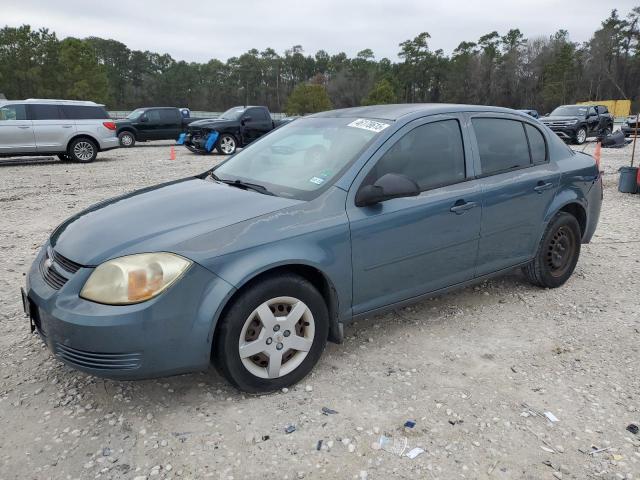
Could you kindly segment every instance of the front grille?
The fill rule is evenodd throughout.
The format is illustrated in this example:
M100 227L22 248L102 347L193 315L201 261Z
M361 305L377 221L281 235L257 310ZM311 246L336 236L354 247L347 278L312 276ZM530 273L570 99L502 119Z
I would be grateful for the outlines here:
M52 250L52 260L56 263L60 265L63 269L70 273L75 273L83 266L61 255L54 250Z
M48 247L40 264L40 270L46 283L52 288L58 290L69 280L70 276L65 276L64 272L71 274L75 274L83 266L61 255L50 247Z
M563 127L570 126L575 124L574 122L564 121L552 121L550 122L543 122L543 124L549 127Z
M66 283L68 279L66 278L57 271L52 263L50 263L48 255L45 255L42 260L40 267L41 272L46 283L52 288L58 290Z
M141 361L142 353L102 353L90 352L77 349L58 343L55 348L56 355L67 362L80 367L102 370L129 370L139 368Z

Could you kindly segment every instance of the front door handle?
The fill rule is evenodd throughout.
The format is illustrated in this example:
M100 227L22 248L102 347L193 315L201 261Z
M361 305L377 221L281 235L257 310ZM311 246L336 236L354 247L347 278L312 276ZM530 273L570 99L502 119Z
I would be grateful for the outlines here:
M537 193L541 194L542 192L547 190L553 188L553 183L540 181L534 189Z
M466 211L476 207L478 206L478 202L467 202L463 200L458 200L450 209L450 211L457 214L458 215L462 214Z
M64 125L61 127L66 128L72 128L72 125Z
M31 128L31 126L18 126L19 129L27 129Z

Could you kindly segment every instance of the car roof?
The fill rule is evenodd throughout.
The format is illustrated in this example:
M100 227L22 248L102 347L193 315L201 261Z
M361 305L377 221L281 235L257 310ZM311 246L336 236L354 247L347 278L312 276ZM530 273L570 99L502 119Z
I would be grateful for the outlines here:
M311 117L322 118L332 117L337 118L374 118L395 121L405 116L418 113L430 115L434 114L464 112L485 112L508 113L520 113L516 110L500 107L476 105L450 104L437 103L417 103L413 104L393 104L346 108L317 113L309 116Z
M9 104L23 104L27 103L40 104L58 104L73 105L96 106L104 106L104 104L99 104L92 101L69 100L59 99L41 99L30 98L23 100L4 100L0 101L0 105Z

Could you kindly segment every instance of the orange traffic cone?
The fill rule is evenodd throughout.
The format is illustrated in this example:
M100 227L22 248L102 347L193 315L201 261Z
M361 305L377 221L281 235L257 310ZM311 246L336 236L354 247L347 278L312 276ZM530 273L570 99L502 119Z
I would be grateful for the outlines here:
M174 146L172 145L170 149L170 160L176 160L176 154Z
M598 141L595 148L594 156L598 170L599 171L600 171L601 151L601 143L602 142Z

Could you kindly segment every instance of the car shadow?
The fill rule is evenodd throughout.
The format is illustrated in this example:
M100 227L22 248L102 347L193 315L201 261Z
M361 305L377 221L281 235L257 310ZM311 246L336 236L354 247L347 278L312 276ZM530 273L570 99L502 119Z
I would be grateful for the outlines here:
M71 162L73 161L64 162L53 156L36 156L34 157L12 157L0 158L0 167L21 166L44 165L60 164L65 166L76 165L82 165L82 162ZM99 156L90 164L101 163L105 163L118 160L116 158Z

